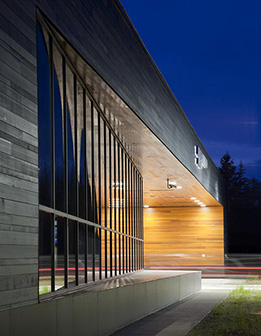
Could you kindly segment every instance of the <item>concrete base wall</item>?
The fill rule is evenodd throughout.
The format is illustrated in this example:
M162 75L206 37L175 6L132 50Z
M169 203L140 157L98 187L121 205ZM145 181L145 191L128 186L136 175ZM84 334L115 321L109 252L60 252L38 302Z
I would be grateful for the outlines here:
M180 273L173 276L173 272L168 272L170 276L163 278L136 283L130 285L97 291L94 289L60 298L31 305L0 312L0 317L1 335L6 336L16 336L20 335L33 336L50 336L107 335L123 327L181 299L201 289L201 272L196 272Z

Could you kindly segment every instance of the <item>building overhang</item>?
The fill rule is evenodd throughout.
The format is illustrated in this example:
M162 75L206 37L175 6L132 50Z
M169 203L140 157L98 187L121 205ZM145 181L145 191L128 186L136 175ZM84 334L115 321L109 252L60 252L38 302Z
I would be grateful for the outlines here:
M209 173L204 186L193 174L171 151L136 114L101 76L82 58L56 29L50 23L46 23L48 28L56 38L61 48L70 60L84 82L90 94L94 99L97 104L96 108L99 108L104 114L117 135L126 148L142 175L144 180L144 204L152 207L193 206L201 206L195 203L195 198L207 206L219 206L222 198L219 191L218 180L216 182L215 194L211 195L206 188L210 182L211 176ZM182 140L187 143L190 151L194 152L194 147L199 143L193 143L185 138ZM173 188L169 189L167 186L167 180L174 182L180 188ZM191 154L191 162L195 163L195 156Z

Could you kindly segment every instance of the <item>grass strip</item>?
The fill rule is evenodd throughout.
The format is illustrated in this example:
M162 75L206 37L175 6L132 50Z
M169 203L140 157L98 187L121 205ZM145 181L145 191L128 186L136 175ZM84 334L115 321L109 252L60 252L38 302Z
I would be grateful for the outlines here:
M196 326L186 335L189 336L261 336L261 315L253 314L254 313L261 313L261 290L245 290L242 285L241 287L232 291L226 299L219 304Z

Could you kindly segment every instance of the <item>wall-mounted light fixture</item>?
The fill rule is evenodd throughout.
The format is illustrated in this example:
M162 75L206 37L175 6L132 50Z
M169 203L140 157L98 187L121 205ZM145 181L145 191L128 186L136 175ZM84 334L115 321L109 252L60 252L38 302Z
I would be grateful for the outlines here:
M168 178L167 180L167 188L170 189L181 189L182 187L181 186L177 186L175 181L170 181Z

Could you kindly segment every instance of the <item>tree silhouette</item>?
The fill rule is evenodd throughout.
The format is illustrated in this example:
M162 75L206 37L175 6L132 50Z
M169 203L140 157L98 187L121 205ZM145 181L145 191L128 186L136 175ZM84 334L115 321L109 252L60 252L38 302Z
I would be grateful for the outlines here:
M228 152L220 160L221 165L219 169L224 180L226 195L226 225L227 253L261 253L261 182L254 178L250 179L246 178L242 161L237 168Z

